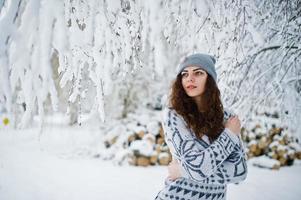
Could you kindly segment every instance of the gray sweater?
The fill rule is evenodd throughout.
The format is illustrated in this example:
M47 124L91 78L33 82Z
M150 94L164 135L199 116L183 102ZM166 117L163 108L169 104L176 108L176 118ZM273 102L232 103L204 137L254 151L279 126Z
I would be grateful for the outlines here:
M159 192L156 199L173 199L177 200L196 199L200 200L204 199L217 200L222 200L226 198L226 183L237 183L244 180L247 174L247 168L243 144L239 136L233 134L227 127L214 142L210 143L207 137L205 136L201 139L196 138L192 130L188 128L183 118L172 109L166 108L163 112L163 127L165 136L165 140L171 152L174 159L178 160L181 165L182 173L182 177L174 181L168 182L163 190ZM225 121L229 118L231 114L225 111L224 116Z

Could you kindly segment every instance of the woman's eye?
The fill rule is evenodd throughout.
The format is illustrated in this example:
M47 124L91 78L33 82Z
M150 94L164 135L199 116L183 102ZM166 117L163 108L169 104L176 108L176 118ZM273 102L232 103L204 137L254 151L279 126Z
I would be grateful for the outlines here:
M183 77L187 77L188 75L188 73L182 73L181 76Z
M200 71L196 71L195 74L197 75L201 75L205 73L201 71Z

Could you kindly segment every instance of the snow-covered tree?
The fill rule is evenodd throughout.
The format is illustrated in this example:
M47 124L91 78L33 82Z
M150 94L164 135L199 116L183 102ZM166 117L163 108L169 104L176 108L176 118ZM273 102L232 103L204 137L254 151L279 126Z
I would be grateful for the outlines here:
M195 52L207 52L217 57L217 69L219 76L219 84L226 107L231 107L245 120L249 118L251 113L260 110L261 105L278 107L281 116L286 116L292 127L297 128L300 111L300 46L300 1L252 1L248 0L234 1L223 1L191 0L186 1L162 0L153 1L131 0L96 1L80 0L51 1L41 0L12 1L6 0L0 6L0 54L1 76L0 101L11 114L19 101L24 104L25 110L20 120L22 128L28 125L35 113L43 117L45 108L67 112L70 116L70 123L81 123L81 113L90 113L90 117L97 116L102 122L106 119L124 117L139 106L154 102L157 97L167 93L170 82L175 76L176 68L185 55Z
M20 121L20 126L25 127L31 120L36 110L40 116L44 116L43 104L49 95L50 96L53 109L56 110L57 104L58 103L56 90L52 78L52 68L50 61L53 50L56 46L61 44L59 38L62 31L65 27L63 21L63 2L59 1L33 1L4 1L1 11L1 20L0 27L1 31L0 40L0 59L3 78L1 78L2 87L5 88L1 94L5 99L6 107L10 113L15 105L17 97L21 98L20 101L25 103L25 111Z

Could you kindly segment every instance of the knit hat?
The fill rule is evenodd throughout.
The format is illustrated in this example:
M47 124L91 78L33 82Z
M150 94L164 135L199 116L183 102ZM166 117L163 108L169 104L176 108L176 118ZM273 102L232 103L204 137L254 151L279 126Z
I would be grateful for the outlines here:
M202 54L198 53L199 54L194 54L187 57L184 60L179 66L177 72L178 72L177 74L181 73L186 67L193 66L197 66L201 68L207 72L215 81L216 83L217 79L217 74L215 68L215 63L216 61L214 57L210 55L206 54Z

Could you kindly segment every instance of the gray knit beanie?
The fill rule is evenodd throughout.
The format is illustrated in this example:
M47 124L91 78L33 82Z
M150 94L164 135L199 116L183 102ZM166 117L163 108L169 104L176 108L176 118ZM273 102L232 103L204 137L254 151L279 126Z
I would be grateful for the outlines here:
M197 66L203 69L204 70L217 82L217 74L215 68L215 63L216 61L214 57L210 55L206 54L202 54L198 53L199 54L194 54L187 57L184 60L179 66L177 72L177 74L181 73L186 67L193 66Z

